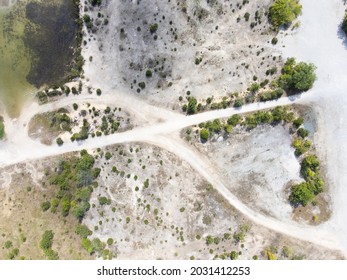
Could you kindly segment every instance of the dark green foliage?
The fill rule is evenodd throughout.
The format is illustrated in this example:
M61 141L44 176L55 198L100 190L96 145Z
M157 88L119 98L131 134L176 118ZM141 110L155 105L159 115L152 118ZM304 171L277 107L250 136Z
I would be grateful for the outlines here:
M249 90L253 93L257 92L260 88L260 85L258 83L254 83L250 86Z
M190 97L189 100L187 110L187 114L190 115L195 114L197 111L197 102L196 98L192 97Z
M88 14L84 14L83 16L83 20L86 25L87 28L90 29L93 27L93 23L91 18Z
M44 250L49 249L52 247L53 243L54 233L50 230L46 230L42 236L42 238L40 242L40 248Z
M271 41L272 44L275 45L277 44L278 40L275 36Z
M149 28L151 33L155 33L158 29L158 24L156 23L152 24L150 26L150 28Z
M346 34L347 36L347 13L346 13L343 20L342 27L343 30Z
M89 3L93 6L100 6L102 4L102 0L89 0Z
M152 72L149 68L147 71L146 69L146 77L148 78L152 77Z
M5 130L4 121L2 116L0 116L0 140L2 140L5 136Z
M96 92L99 97L102 93L101 89L98 88L96 91Z
M235 126L240 123L241 118L240 116L235 114L236 115L232 115L227 121L228 124L234 126Z
M301 138L305 138L309 135L309 131L303 128L299 128L297 132L298 134Z
M73 103L73 109L76 110L78 109L78 105L75 103Z
M138 85L142 90L145 89L146 86L145 82L140 82Z
M285 27L289 26L292 21L300 14L301 14L302 6L300 5L298 0L275 0L274 4L270 7L269 12L269 17L270 21L277 30L280 26L285 26Z
M293 121L294 126L297 128L298 128L304 123L304 119L301 117L298 118Z
M100 205L107 205L105 204L109 205L111 204L111 200L105 197L99 197L98 200Z
M63 145L64 142L63 141L60 137L56 139L56 142L59 146Z
M51 207L51 203L48 201L44 201L46 202L42 202L40 206L42 207L40 208L44 211L46 211Z
M247 12L244 14L244 17L246 22L249 21L250 14Z
M112 154L111 153L107 151L105 154L105 159L108 160L112 158Z
M306 157L305 157L302 162L301 165L301 175L307 180L311 178L314 178L316 174L319 170L320 164L317 157L314 155L310 155Z
M244 100L242 99L236 99L234 103L234 107L238 108L243 106L244 104Z
M288 58L282 70L282 74L279 79L279 83L281 87L287 90L293 91L297 91L301 92L311 89L316 79L316 75L315 73L316 67L311 63L303 63L305 62L296 63L295 58Z

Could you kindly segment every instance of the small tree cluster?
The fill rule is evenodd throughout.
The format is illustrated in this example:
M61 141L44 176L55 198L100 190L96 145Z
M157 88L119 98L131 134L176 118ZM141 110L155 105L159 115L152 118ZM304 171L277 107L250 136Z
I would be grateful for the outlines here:
M316 79L316 75L315 73L316 67L311 63L307 63L303 62L297 63L294 58L289 58L285 63L282 70L282 74L279 78L279 85L284 89L294 92L299 92L306 91L311 89Z
M302 6L300 5L298 0L275 0L274 4L270 7L269 12L269 19L272 24L276 30L280 27L282 26L287 27L300 15L302 10Z

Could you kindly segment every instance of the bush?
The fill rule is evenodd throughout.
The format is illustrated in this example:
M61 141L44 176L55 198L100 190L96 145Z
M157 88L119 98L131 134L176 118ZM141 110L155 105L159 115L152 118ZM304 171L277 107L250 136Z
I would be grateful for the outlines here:
M100 205L107 205L105 204L109 205L111 204L111 200L105 197L99 197L98 200Z
M243 106L244 104L244 103L243 99L237 99L236 101L235 99L234 106L234 107L238 108Z
M275 37L271 40L271 44L276 45L278 43L278 39Z
M51 230L46 230L42 236L42 238L40 242L40 248L44 250L50 249L51 248L53 244L53 240L54 234Z
M146 77L148 78L152 77L152 72L149 68L147 71L146 69Z
M43 202L41 204L41 208L43 211L47 211L51 206L51 203L48 201Z
M56 142L59 146L63 145L64 142L60 137L56 139Z
M102 93L101 89L98 88L96 91L96 92L99 97Z
M281 26L283 26L288 27L295 18L300 14L302 10L302 6L300 5L298 0L276 0L269 10L269 17L270 21L275 28L276 29L277 29Z
M301 175L307 180L311 178L314 178L316 173L319 169L320 164L317 157L313 155L308 155L310 156L305 157L302 162L301 165Z
M304 119L301 117L298 118L293 121L294 126L297 128L298 128L304 123Z
M234 126L238 125L240 123L241 117L238 115L235 114L231 116L227 121L228 124Z
M301 138L305 138L309 135L309 131L303 128L299 128L297 132L298 134Z
M87 226L79 224L79 225L76 226L75 233L82 237L82 238L86 238L91 235L92 235L92 231L90 230L89 229Z
M204 128L202 130L201 128L200 134L200 138L202 142L204 142L208 141L210 134L208 130Z
M150 31L151 33L155 33L158 29L158 24L156 23L152 24L150 26Z

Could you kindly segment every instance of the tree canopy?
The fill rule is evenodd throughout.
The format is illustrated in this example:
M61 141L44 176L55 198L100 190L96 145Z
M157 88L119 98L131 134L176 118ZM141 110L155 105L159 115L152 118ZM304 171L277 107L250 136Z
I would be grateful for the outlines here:
M277 29L282 26L288 27L293 20L300 14L301 14L302 8L298 0L276 0L269 10L269 17L270 21L276 29Z
M315 73L316 67L311 63L307 63L303 62L297 63L294 58L289 58L285 63L282 70L282 74L279 79L279 83L281 87L288 90L297 91L306 91L311 89L316 79L316 75Z

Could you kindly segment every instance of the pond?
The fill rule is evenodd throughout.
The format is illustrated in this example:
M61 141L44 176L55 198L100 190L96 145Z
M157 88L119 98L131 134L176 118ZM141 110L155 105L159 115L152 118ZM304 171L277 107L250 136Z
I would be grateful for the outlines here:
M44 1L32 0L13 1L9 0L0 0L0 101L4 106L7 112L11 117L15 117L19 115L23 105L38 89L46 86L59 85L64 82L69 75L71 71L75 48L77 47L76 39L78 10L74 0L46 0ZM7 7L10 3L14 3L11 7Z

